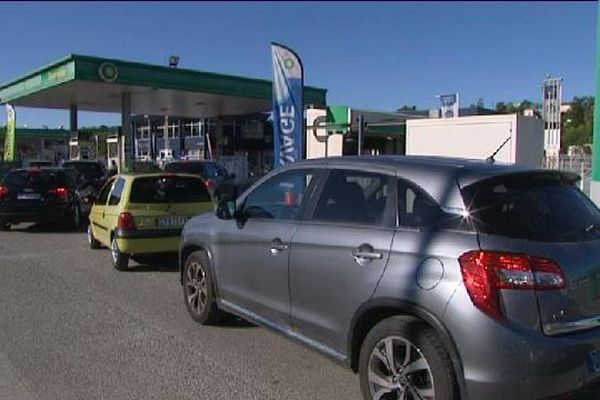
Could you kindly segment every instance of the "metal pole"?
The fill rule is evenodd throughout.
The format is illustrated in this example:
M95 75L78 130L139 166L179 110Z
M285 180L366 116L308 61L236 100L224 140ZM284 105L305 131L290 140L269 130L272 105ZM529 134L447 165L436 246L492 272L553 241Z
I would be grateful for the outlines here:
M594 106L594 128L592 148L592 174L590 188L590 197L596 204L600 206L600 100L599 102L600 96L600 7L597 7L598 9L596 43L596 100Z
M358 116L358 149L357 153L360 157L361 154L362 156L363 133L364 118L362 114Z
M72 159L74 158L73 151L73 147L72 149L71 143L76 142L77 144L77 158L80 158L78 135L78 109L76 104L71 104L69 111L69 123L70 123L69 127L70 131L69 150L69 158Z
M121 96L121 120L122 138L124 141L124 150L125 165L129 171L133 171L134 159L133 161L134 138L131 122L131 93L124 92Z

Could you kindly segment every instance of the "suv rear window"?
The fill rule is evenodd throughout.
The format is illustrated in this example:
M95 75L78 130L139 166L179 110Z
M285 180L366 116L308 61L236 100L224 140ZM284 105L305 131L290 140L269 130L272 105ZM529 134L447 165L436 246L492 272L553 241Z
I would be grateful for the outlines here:
M63 163L63 167L73 168L77 170L81 174L86 177L95 177L102 176L103 172L100 164L91 162L87 163L68 162Z
M213 162L176 162L165 165L164 171L169 172L176 172L185 173L200 174L207 178L219 176L227 176L226 170L218 164Z
M9 187L48 187L55 186L60 183L62 183L60 178L57 172L43 171L12 171L4 177L3 184Z
M478 232L492 235L546 242L568 242L600 239L600 211L572 182L568 182L555 175L551 177L547 175L528 175L497 178L472 185L463 189L463 197L468 206L472 223Z
M136 203L181 203L204 202L212 201L204 183L200 178L176 176L158 176L154 177L145 177L135 178L132 184L129 202Z

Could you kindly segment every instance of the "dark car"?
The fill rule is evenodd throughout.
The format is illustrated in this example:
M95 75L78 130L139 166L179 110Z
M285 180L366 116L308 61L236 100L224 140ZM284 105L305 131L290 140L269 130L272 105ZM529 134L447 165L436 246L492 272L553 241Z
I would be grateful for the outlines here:
M481 400L574 399L577 391L595 388L600 380L600 211L578 188L576 174L452 158L372 156L331 158L301 161L271 172L233 201L220 201L215 214L198 215L187 222L181 235L180 266L185 306L193 319L204 324L216 323L221 312L228 312L272 329L322 352L358 372L364 400Z
M71 161L67 161L62 164L62 167L75 169L78 173L81 181L92 186L96 191L106 182L108 175L106 169L100 162L89 160L73 160Z
M24 222L45 223L57 223L66 224L75 229L79 229L82 217L88 214L91 207L91 203L87 203L82 200L83 194L89 191L89 187L80 184L77 173L74 169L66 168L28 168L11 170L0 182L0 230L8 230L11 225Z
M198 175L205 181L207 187L216 199L231 198L237 197L237 192L235 184L235 175L230 173L220 164L214 161L189 161L177 161L166 164L164 168L164 172L183 173Z

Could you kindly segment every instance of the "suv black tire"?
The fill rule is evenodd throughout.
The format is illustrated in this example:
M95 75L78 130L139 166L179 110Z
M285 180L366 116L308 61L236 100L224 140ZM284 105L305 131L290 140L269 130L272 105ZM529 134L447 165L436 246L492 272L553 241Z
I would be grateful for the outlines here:
M0 219L0 231L6 231L10 230L11 224L2 219Z
M435 331L422 323L399 316L395 316L381 321L370 330L362 344L359 361L359 371L361 391L365 400L373 400L369 379L369 371L371 358L376 346L381 346L381 342L385 343L386 338L400 338L410 343L412 347L413 360L420 357L424 358L430 370L421 370L420 374L410 373L404 375L402 368L398 368L398 360L396 360L396 366L398 373L386 381L401 385L404 381L412 382L413 388L419 385L428 386L428 379L433 378L434 399L439 400L455 400L459 398L455 376L451 361L447 351ZM382 362L382 370L387 371L386 363ZM402 358L406 354L404 350L398 358ZM380 359L376 357L373 362L378 363ZM406 345L402 341L398 341L402 346Z
M91 223L89 223L87 229L87 238L90 249L99 249L101 246L100 241L96 240L93 234Z
M81 212L79 204L74 204L71 211L70 215L70 219L71 219L69 223L70 226L73 230L78 231L81 229L81 224L82 220L81 216Z
M120 251L116 237L112 236L111 240L111 244L110 248L111 258L114 268L120 271L123 271L127 269L129 262L129 255Z
M217 308L213 277L210 265L210 261L206 253L202 251L197 251L190 254L185 261L182 278L184 301L188 312L195 321L204 325L210 325L217 324L221 319L223 313Z

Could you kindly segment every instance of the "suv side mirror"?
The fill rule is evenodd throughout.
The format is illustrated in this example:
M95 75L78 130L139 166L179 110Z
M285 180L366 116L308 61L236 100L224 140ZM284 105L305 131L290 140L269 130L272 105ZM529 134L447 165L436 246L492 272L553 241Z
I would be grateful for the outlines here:
M236 206L236 202L233 200L222 200L217 204L216 211L216 215L219 219L226 220L234 219L237 213Z

